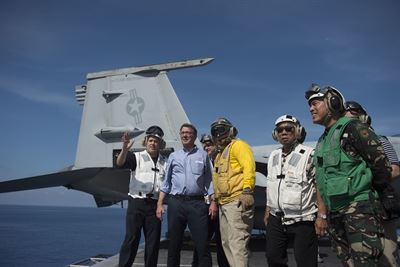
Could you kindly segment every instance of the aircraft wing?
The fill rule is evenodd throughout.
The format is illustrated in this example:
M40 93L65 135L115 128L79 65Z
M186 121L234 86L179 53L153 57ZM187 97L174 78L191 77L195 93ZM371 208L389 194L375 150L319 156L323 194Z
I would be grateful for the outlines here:
M31 177L1 182L0 183L0 193L12 192L26 190L36 189L43 188L60 186L64 186L68 188L74 183L78 182L82 180L90 178L96 175L102 168L84 168L86 169L72 170L66 171Z
M129 178L129 170L124 169L106 168L84 168L82 169L70 170L54 173L32 177L0 182L0 193L14 192L17 191L63 186L69 189L73 189L92 194L98 207L102 207L111 205L128 198Z

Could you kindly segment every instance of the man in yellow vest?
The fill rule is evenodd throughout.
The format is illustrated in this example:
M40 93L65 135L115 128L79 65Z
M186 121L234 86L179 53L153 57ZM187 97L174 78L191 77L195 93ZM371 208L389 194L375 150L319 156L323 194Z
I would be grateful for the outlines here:
M254 200L253 193L255 185L255 163L252 151L249 145L244 141L236 138L237 130L227 118L219 118L211 124L211 134L218 147L218 153L215 160L214 167L213 180L215 196L219 205L219 213L221 237L224 251L231 267L248 267L250 257L249 244L253 224L254 210Z

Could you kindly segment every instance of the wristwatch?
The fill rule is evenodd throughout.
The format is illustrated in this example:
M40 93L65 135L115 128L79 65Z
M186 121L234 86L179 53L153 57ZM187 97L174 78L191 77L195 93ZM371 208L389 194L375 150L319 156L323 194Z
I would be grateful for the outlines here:
M243 189L243 193L249 194L253 193L253 190L249 187L247 187Z
M324 220L328 219L327 218L327 215L326 214L322 214L318 213L317 217L318 215L318 218L320 218Z

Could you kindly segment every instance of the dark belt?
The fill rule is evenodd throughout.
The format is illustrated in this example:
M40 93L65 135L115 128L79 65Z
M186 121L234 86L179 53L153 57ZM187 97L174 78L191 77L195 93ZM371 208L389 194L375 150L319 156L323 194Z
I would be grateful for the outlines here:
M138 192L138 195L141 196L146 196L146 198L151 198L155 195L152 193L147 193L147 194L142 192Z
M188 201L193 200L203 200L204 202L204 196L200 195L170 195L170 197L177 199Z

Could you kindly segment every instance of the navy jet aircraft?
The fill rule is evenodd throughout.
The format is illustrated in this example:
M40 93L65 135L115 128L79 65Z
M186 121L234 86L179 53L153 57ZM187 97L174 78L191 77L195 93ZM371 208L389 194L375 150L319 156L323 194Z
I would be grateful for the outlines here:
M132 138L139 136L151 125L158 125L163 129L165 134L166 148L163 152L167 154L181 148L179 129L181 125L189 120L167 76L168 71L184 68L203 66L212 62L213 58L199 59L97 72L87 74L87 84L75 87L76 99L79 104L83 105L83 109L75 162L73 166L66 168L60 172L20 179L0 182L0 193L60 186L85 192L93 196L98 207L105 207L119 202L128 198L129 170L115 169L115 160L121 148L120 140L124 132L128 132ZM277 149L279 145L253 147L257 171L255 194L256 209L254 229L264 229L263 217L266 203L265 192L267 169L267 159L272 150ZM390 139L397 152L400 150L400 137ZM143 150L139 142L135 142L132 150L137 151ZM314 146L315 142L305 144ZM196 144L200 146L198 139Z

